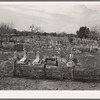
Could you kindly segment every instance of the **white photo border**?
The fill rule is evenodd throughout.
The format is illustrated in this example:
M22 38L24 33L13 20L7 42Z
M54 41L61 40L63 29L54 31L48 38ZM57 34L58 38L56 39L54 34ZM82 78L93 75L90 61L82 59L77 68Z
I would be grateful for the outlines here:
M40 99L38 100L43 99L69 99L67 100L72 99L86 99L84 100L89 99L100 99L100 91L96 91L96 90L91 91L81 90L83 91L77 90L63 90L65 91L61 90L55 90L57 91L51 90L50 91L44 90L39 91L41 90L30 90L32 91L28 90L16 90L18 91L14 90L9 90L11 91L5 90L0 90L0 99L24 99L22 98L29 99ZM78 1L56 1L57 2L62 3L67 2L73 4L87 4L85 5L89 4L89 5L93 4L96 5L94 4L100 5L100 1L80 1L82 2ZM22 1L24 2L14 1L15 2L9 1L11 2L7 1L5 2L1 1L3 2L0 1L0 5L5 4L20 4L18 5L26 3L27 4L28 4L32 2L35 2L33 1L27 1L29 0L25 1L26 2ZM44 1L47 2L52 2L54 3L55 1ZM42 1L34 1L36 2L40 3L38 2L42 3Z

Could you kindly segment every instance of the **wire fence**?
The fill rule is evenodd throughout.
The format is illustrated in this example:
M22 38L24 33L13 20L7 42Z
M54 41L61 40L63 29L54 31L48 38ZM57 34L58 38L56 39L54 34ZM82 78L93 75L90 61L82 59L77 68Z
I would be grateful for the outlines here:
M87 81L100 81L100 70L84 70L82 71L76 70L73 72L74 80Z
M25 65L21 65L16 67L16 73L17 71L16 75L19 76L28 76L36 78L43 78L50 79L48 78L53 79L64 79L79 81L100 81L100 70L78 70L74 68L75 69L66 67L50 66L44 66L46 65L38 66L31 66Z
M28 65L19 65L15 63L14 67L13 64L9 66L5 65L7 66L3 68L0 70L0 80L4 79L3 78L8 76L9 77L13 77L11 76L16 77L14 76L21 77L29 77L35 79L33 78L37 78L42 79L42 78L49 79L55 79L64 80L64 79L76 81L100 81L100 70L78 70L74 68L75 69L66 67L54 66L45 66L45 64L41 65L32 66Z

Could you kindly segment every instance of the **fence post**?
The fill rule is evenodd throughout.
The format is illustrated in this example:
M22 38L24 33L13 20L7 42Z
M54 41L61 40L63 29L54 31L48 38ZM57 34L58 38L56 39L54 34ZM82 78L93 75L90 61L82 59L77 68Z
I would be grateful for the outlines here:
M71 80L73 80L73 68L71 68Z
M44 76L46 79L46 64L44 64Z
M16 65L17 59L15 59L13 63L13 75L16 76Z
M71 80L74 80L74 65L71 69Z

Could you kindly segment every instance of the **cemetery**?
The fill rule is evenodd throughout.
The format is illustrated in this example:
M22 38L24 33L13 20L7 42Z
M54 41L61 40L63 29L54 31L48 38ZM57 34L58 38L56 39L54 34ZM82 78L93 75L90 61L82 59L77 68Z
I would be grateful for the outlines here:
M62 2L64 3L58 2L24 2L17 2L3 3L2 1L0 8L1 15L0 16L0 90L100 90L100 25L99 21L100 19L99 15L100 13L99 8L99 4L97 5L93 4L89 2L89 4L84 2L76 2L75 4L71 2Z
M0 63L2 67L0 69L1 69L0 73L1 77L1 81L7 77L13 79L13 78L22 80L25 78L32 80L37 80L35 79L44 80L50 80L65 81L65 80L73 82L99 82L100 80L100 66L99 68L100 62L100 53L99 49L98 49L93 52L90 51L90 47L94 45L94 46L99 47L96 42L93 41L93 43L83 42L88 40L81 40L81 44L80 42L78 46L78 42L73 44L72 42L72 44L68 41L67 37L52 37L40 36L41 39L40 39L36 36L35 35L33 39L32 39L28 37L22 42L18 40L18 42L13 44L12 42L5 45L5 47L10 47L10 50L6 50L2 52L0 52L1 59L0 60L1 63ZM86 45L89 49L87 52ZM93 44L94 42L95 44L95 45ZM27 41L28 39L28 43Z

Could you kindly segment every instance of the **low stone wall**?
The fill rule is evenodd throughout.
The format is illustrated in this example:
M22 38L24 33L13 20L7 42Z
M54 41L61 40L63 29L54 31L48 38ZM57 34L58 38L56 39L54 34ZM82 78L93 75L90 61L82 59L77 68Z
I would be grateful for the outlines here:
M53 79L60 79L58 80L62 79L61 80L65 79L79 81L99 81L100 79L100 70L80 70L74 69L74 70L71 68L64 67L52 66L46 66L44 69L44 65L40 66L35 66L21 65L22 66L17 66L15 70L16 70L16 76L21 77L21 76L34 78L38 78L42 79L40 78Z

